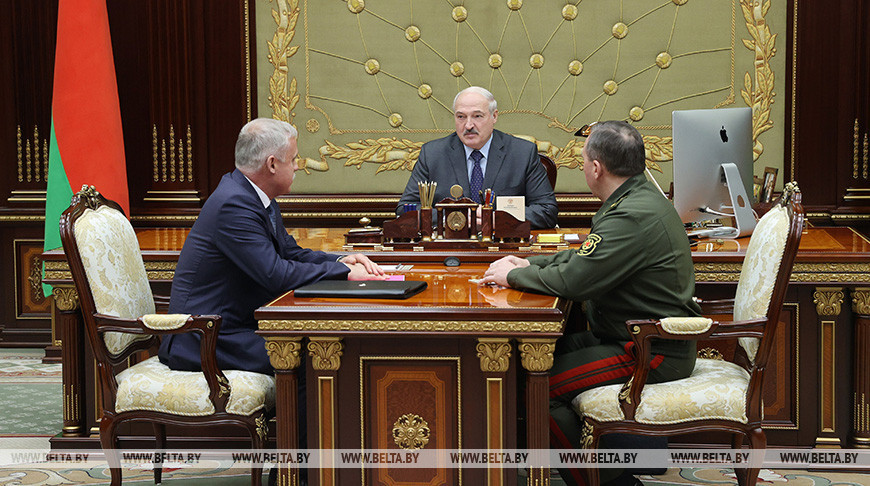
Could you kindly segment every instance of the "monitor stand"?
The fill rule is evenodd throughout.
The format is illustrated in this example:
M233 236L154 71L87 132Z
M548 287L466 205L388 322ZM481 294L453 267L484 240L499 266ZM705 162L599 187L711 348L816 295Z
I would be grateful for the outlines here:
M756 220L751 208L751 201L747 194L738 169L734 163L724 163L720 166L724 174L731 201L731 207L733 211L732 217L734 218L736 227L732 229L731 234L718 236L722 238L736 238L751 235L756 225ZM726 228L718 228L723 231Z

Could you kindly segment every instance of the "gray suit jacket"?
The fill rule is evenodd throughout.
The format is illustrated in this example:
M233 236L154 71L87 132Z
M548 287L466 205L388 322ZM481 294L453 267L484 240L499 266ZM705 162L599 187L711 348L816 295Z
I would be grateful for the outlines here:
M540 162L535 144L494 129L484 179L484 189L491 188L495 196L525 196L526 218L533 228L551 228L556 225L558 209L553 190L547 177L546 171ZM423 145L419 157L397 208L397 213L402 214L404 204L419 203L418 181L435 181L437 185L434 201L437 202L449 196L450 187L455 184L462 186L464 195L469 196L470 187L464 147L458 136L454 133L446 137L430 141Z

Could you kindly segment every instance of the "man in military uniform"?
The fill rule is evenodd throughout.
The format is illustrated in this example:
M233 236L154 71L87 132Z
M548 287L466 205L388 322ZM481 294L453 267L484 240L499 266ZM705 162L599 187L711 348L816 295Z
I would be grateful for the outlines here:
M527 259L509 256L494 262L486 272L482 281L559 296L575 301L575 312L583 305L590 330L566 334L557 342L550 380L551 446L564 449L580 447L580 419L570 406L572 399L588 388L627 381L634 370L633 344L625 325L626 320L671 317L699 316L700 308L694 301L694 275L689 243L682 223L673 206L644 176L645 158L643 139L634 127L622 121L607 121L593 126L582 152L585 177L592 193L604 202L593 218L590 233L579 250L567 250L551 255L534 256ZM693 341L655 341L652 346L650 383L674 380L688 376L694 367L696 348ZM584 484L578 470L559 470L567 484ZM602 480L611 479L617 470L601 469ZM634 484L634 476L622 477L620 484Z

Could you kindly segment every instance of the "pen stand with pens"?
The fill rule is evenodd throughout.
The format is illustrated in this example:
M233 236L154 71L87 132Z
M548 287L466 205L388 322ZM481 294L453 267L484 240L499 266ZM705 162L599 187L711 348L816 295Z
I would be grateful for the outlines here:
M462 196L462 189L459 185L451 187L451 196L433 204L436 183L419 183L421 203L417 209L407 208L404 214L394 220L383 222L383 248L402 249L484 249L499 248L514 249L529 244L531 239L530 223L526 221L519 221L510 214L493 208L491 192L487 191L484 201L484 205L480 206L481 218L480 225L477 220L478 203L468 198Z

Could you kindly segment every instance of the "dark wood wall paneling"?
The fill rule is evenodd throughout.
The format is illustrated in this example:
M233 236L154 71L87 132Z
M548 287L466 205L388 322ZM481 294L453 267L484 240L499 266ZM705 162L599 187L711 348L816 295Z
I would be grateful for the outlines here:
M233 148L238 128L251 116L256 116L255 95L254 46L246 44L245 17L253 31L253 0L152 0L144 2L108 1L124 131L132 218L137 226L190 226L201 204L233 164ZM863 142L870 128L870 46L862 27L870 22L869 0L845 0L833 6L818 2L797 2L797 46L794 42L793 16L789 15L787 33L778 39L778 55L786 57L785 83L776 102L786 103L786 159L783 180L793 173L803 189L805 206L814 222L865 226L870 224L870 199L859 199L870 183L862 174L868 151ZM4 53L0 58L0 94L10 109L0 111L0 160L4 161L0 181L0 237L2 245L0 297L9 303L14 294L13 239L41 240L43 203L27 191L44 191L44 177L36 180L31 153L31 179L27 181L26 144L34 139L33 126L37 126L41 145L48 137L57 0L16 0L0 4L0 39ZM323 196L293 194L283 209L291 226L354 226L360 215L382 215L371 219L378 225L393 210L389 195L340 195L345 201L323 204ZM587 225L598 204L586 194L559 194L562 226ZM6 346L12 344L9 331L17 326L48 329L48 321L22 321L8 305L1 314L8 331L0 336ZM22 177L19 181L17 127L22 126ZM792 52L796 54L796 99L792 102ZM334 214L331 218L305 216L312 212ZM380 196L380 202L350 203L355 198L372 200ZM171 176L173 145L176 165L175 180ZM792 105L794 109L794 154L792 150ZM854 175L855 159L859 166L857 179ZM188 147L187 126L190 130L190 153Z

